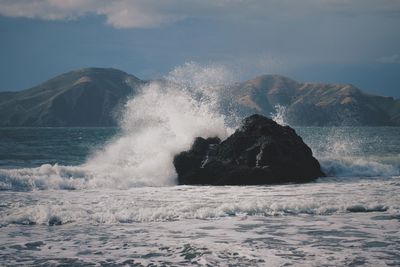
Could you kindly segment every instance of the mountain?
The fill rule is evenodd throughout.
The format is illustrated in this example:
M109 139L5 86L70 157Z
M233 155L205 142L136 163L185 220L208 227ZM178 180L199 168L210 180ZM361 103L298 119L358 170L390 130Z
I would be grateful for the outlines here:
M127 97L136 92L137 88L145 83L134 76L115 69L91 68L86 68L69 72L58 76L39 85L29 89L17 92L4 92L0 93L0 126L115 126L119 108L125 102Z
M224 104L225 108L234 106L242 117L255 113L269 116L276 111L276 105L284 107L283 116L290 125L317 126L335 125L344 126L367 125L376 126L380 125L391 126L395 125L400 126L400 101L389 97L370 95L351 85L343 84L301 83L280 75L263 75L244 82L236 84L230 88L230 94ZM134 76L116 69L98 68L85 68L63 74L32 88L17 92L0 92L0 126L116 126L120 110L130 95L134 95L146 82Z
M238 105L243 116L255 113L266 115L276 112L276 106L280 106L284 107L284 115L285 119L290 125L313 126L358 126L391 126L400 125L400 100L396 100L391 97L386 97L367 94L354 86L349 84L301 83L279 75L264 75L235 85L232 89L235 95L235 100Z

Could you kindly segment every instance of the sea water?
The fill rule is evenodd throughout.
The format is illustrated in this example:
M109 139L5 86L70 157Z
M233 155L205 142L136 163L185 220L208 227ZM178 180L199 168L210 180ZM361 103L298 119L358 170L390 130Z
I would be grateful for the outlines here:
M312 183L265 186L178 186L172 160L176 153L189 148L195 136L226 138L238 125L234 113L219 113L220 97L228 95L220 85L225 72L218 68L200 68L190 64L172 71L169 77L170 84L151 83L127 103L118 128L0 128L0 266L113 266L117 265L156 266L291 266L400 266L400 127L295 127L296 131L311 148L327 176ZM283 124L282 115L275 117Z

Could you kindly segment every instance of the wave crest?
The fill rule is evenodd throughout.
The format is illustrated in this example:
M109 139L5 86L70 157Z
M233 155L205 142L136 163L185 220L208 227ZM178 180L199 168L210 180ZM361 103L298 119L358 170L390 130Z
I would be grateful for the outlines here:
M200 136L204 138L213 137L225 138L234 130L227 126L226 118L220 111L220 98L225 94L226 84L230 84L232 77L226 69L220 66L203 66L193 63L187 63L171 72L164 80L151 82L141 88L139 92L126 103L122 117L120 121L121 133L89 158L85 164L76 167L45 164L38 168L6 170L0 170L0 189L6 190L57 189L73 189L102 187L123 189L140 186L168 186L176 184L176 173L173 164L173 158L177 153L189 149L195 137Z

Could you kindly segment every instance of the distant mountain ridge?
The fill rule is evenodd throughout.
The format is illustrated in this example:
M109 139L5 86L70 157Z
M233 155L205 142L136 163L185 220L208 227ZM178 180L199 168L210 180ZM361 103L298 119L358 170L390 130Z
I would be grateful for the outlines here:
M58 76L30 89L17 92L8 92L0 93L0 126L111 126L116 126L117 107L124 104L128 96L136 92L137 88L145 83L136 77L115 69L91 68L87 68L69 72Z
M50 126L54 127L89 126L116 126L120 109L125 103L128 97L135 94L146 82L134 76L119 70L106 68L85 68L62 74L39 85L26 90L15 92L0 92L0 126L30 126L39 127ZM367 94L352 85L342 84L301 83L279 75L262 75L241 83L236 84L230 88L232 94L229 105L234 105L243 117L255 113L269 116L274 113L277 105L284 107L284 116L288 123L292 125L312 126L347 125L354 126L359 125L378 126L400 126L400 101L392 98Z
M285 118L290 125L314 126L400 126L400 100L396 100L391 97L386 97L368 94L350 84L301 83L280 75L263 75L236 85L232 88L236 95L237 103L241 108L243 113L250 114L255 112L267 115L274 112L277 105L283 106L285 110Z

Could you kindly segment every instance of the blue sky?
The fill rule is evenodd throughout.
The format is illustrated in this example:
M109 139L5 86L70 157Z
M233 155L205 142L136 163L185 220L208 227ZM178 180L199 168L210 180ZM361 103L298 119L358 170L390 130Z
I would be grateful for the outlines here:
M157 78L188 61L193 61L203 64L221 64L235 72L239 81L262 74L282 74L301 81L310 81L351 83L369 92L400 98L400 0L201 0L112 0L0 0L0 91L26 89L63 72L82 67L111 67L120 69L144 79Z

